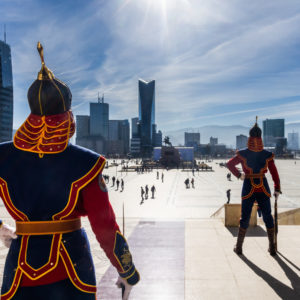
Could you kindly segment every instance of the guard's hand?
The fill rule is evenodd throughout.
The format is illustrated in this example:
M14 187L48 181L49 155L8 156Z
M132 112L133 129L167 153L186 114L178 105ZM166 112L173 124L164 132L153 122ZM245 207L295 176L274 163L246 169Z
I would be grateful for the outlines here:
M242 175L238 178L243 181L245 180L245 174L243 173L240 174Z
M133 286L127 283L127 281L119 276L117 281L116 284L118 288L122 288L122 284L125 288L125 290L123 295L122 300L127 300L129 299L129 295Z
M278 191L275 191L274 194L275 198L278 199L280 194L282 193Z
M4 244L7 248L9 248L11 244L12 240L17 238L17 235L15 233L15 228L12 227L6 224L2 224L0 228L0 239Z

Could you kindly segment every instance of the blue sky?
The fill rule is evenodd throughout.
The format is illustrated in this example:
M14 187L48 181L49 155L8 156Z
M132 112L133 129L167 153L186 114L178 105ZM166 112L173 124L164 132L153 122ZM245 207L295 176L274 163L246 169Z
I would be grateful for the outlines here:
M252 125L257 114L261 119L270 118L285 118L287 123L300 122L300 1L254 0L249 1L235 0L73 0L56 1L18 0L0 0L0 25L7 24L7 42L11 45L14 77L14 128L18 127L29 112L27 101L27 91L40 69L40 61L36 48L37 40L43 43L46 63L56 76L70 86L73 96L73 110L75 114L89 114L89 102L97 100L98 91L105 94L105 99L110 105L110 119L122 119L134 117L138 115L137 82L139 78L156 80L156 124L163 131L214 124L219 125L241 124L247 126Z

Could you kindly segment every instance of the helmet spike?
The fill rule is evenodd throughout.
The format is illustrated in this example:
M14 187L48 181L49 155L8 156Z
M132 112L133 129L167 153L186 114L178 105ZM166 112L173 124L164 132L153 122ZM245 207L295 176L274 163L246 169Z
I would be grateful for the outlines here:
M39 53L41 59L41 63L42 65L41 69L38 74L38 80L52 80L54 77L54 75L51 70L46 67L44 60L44 53L42 44L39 41L37 44L37 49Z

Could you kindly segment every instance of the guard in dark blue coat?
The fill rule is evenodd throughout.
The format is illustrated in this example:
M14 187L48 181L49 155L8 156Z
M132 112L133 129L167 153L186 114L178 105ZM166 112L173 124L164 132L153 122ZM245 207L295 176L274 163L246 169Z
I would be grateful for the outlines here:
M256 119L256 122L249 132L250 136L248 140L248 147L245 149L237 151L235 157L228 161L227 166L230 171L239 179L243 180L242 195L242 211L238 236L237 243L234 250L237 254L242 254L242 247L247 228L248 228L253 204L256 201L260 207L267 230L269 241L269 251L272 256L276 255L274 240L274 223L271 211L271 206L270 201L271 193L265 174L269 170L272 176L274 183L274 194L277 198L281 192L279 176L274 161L274 154L268 151L263 149L263 144L261 136L261 129L259 128ZM240 172L235 166L240 163L242 165L243 173Z
M42 61L42 67L37 79L28 90L28 97L31 113L15 134L13 142L0 144L0 195L8 212L16 222L15 230L4 224L0 224L0 237L9 248L4 270L1 299L28 300L61 300L92 300L96 300L96 283L94 267L89 244L85 231L81 226L81 216L87 216L98 241L119 274L117 285L125 287L123 299L128 299L131 288L139 281L139 274L134 265L128 245L115 220L115 215L111 206L102 173L105 163L105 158L92 151L69 144L69 140L76 130L71 108L71 93L68 87L54 76L52 72L45 66L42 47L38 42L38 48Z

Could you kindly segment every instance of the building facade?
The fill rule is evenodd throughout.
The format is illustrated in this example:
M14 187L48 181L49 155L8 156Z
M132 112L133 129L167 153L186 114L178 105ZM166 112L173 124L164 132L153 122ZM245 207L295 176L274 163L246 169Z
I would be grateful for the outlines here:
M248 137L244 135L240 134L241 135L236 136L236 149L239 150L247 147Z
M0 40L0 142L8 141L12 140L13 124L13 85L12 70L11 53L10 46L4 42Z
M293 150L299 150L299 133L297 132L291 132L293 133L288 133L288 146L287 144L288 149Z
M210 145L212 145L213 146L218 144L218 138L210 137Z
M280 140L280 144L283 137L284 139L285 134L284 130L285 124L284 119L267 119L263 121L263 138L264 146L267 147L275 147L278 142L277 140Z
M200 143L200 133L193 133L185 132L184 135L184 143L185 147L194 147L196 150Z
M153 126L155 123L155 80L148 81L142 80L138 80L138 88L139 110L140 136L141 144L141 155L145 157L151 157L152 152L153 148L153 144L152 140L153 134L152 135Z
M129 137L130 133L129 124L128 120L109 120L109 137L107 145L107 154L110 155L119 155L124 156L128 154L130 149L129 141Z
M90 103L90 135L93 136L101 136L106 140L108 140L109 132L109 105L108 103L104 103L104 99L102 97L102 100L98 99L98 103Z

